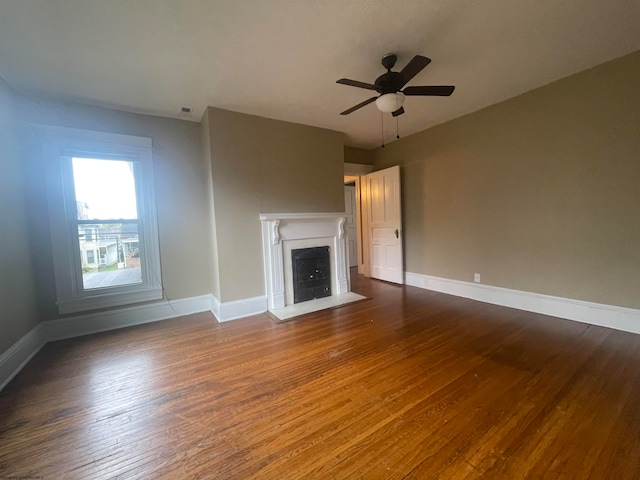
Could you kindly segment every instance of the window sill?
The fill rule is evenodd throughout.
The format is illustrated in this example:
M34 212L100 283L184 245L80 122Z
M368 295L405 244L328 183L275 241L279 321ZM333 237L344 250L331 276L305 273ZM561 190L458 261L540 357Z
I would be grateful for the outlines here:
M126 292L110 293L82 297L59 301L57 303L59 314L66 314L83 312L118 306L121 306L162 299L163 295L161 287Z

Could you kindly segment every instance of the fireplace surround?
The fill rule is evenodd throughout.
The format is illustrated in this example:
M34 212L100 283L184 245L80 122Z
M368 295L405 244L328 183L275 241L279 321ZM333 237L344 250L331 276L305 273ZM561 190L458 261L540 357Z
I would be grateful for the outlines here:
M276 310L294 304L293 281L292 251L297 249L327 247L329 251L330 281L331 298L349 292L349 275L347 241L345 230L346 217L344 213L332 213L285 213L261 214L263 251L265 272L265 284L269 310Z

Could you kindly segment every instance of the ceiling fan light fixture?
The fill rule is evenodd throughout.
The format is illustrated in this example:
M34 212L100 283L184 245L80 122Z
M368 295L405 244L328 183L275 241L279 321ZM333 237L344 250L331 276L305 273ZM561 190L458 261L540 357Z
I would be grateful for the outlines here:
M375 101L377 108L381 111L386 113L390 113L395 111L402 107L405 99L405 96L401 93L398 92L394 93L390 93L384 94L378 97Z
M344 78L338 79L336 83L359 88L376 91L382 95L372 97L340 113L340 115L347 115L366 106L375 101L378 110L385 113L390 113L396 118L405 113L403 105L406 96L450 96L456 87L451 85L423 86L410 86L405 88L405 85L409 82L431 62L430 58L419 55L415 55L400 72L395 72L390 69L395 65L396 57L393 53L383 56L382 64L387 69L386 73L378 77L373 84Z

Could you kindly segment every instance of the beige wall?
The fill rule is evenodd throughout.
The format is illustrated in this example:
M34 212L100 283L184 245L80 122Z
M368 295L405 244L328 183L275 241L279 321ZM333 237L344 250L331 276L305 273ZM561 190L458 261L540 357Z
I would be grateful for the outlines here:
M344 211L343 170L343 134L338 132L222 110L210 107L207 111L211 149L212 180L214 197L220 284L220 301L225 302L264 295L265 291L259 213Z
M123 112L71 103L55 102L21 96L20 109L26 132L29 124L43 124L149 137L153 139L154 157L154 169L157 204L159 237L163 284L166 299L178 299L210 293L211 282L209 268L210 258L210 221L206 172L201 153L200 127L198 123ZM26 142L27 150L26 157L31 185L30 214L34 232L32 240L37 246L32 256L38 266L38 296L43 320L57 317L55 302L55 287L52 270L42 158L35 138L31 137Z
M640 51L458 119L387 145L374 151L376 170L399 163L402 173L406 271L472 282L474 271L482 274L482 283L520 290L640 309L640 94Z
M0 354L37 325L38 319L36 304L34 273L30 255L25 188L26 173L21 160L15 117L14 100L13 95L2 79L0 79L0 253Z
M368 165L373 165L374 161L373 151L355 147L344 146L344 162L347 163L363 164Z

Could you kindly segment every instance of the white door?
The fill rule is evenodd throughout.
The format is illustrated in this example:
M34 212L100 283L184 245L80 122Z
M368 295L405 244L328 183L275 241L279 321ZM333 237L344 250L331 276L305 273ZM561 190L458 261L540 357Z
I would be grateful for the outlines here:
M355 186L345 185L345 199L346 225L347 238L348 242L349 264L350 267L358 267L357 240L356 208L356 199Z
M399 165L366 175L367 193L369 202L368 215L368 231L370 271L370 276L378 279L401 284L404 284L403 265L403 258L400 192L400 180Z

